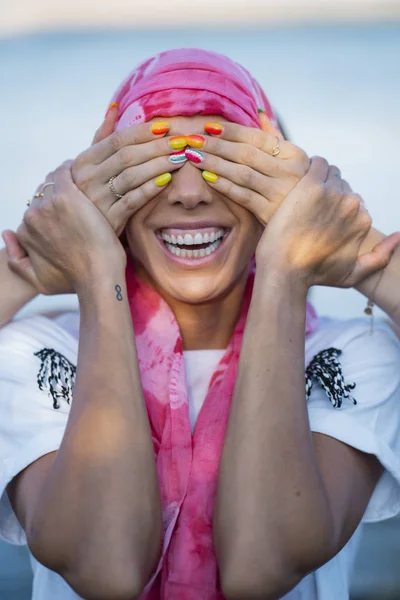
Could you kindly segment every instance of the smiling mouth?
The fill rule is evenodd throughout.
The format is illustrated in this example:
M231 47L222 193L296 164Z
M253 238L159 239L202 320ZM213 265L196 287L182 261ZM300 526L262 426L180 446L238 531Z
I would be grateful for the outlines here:
M210 227L212 228L204 228L196 230L170 229L162 229L157 232L157 236L161 239L168 251L176 257L194 259L208 257L216 251L232 230L225 228Z

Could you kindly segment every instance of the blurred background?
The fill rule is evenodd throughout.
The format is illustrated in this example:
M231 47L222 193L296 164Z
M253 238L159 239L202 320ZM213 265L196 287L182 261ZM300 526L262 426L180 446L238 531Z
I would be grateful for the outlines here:
M47 173L68 158L73 158L90 144L94 132L101 122L113 91L138 62L157 52L173 47L197 46L223 53L240 62L258 78L281 118L292 140L311 154L320 154L339 166L354 190L362 194L370 210L376 227L387 233L400 229L400 194L398 185L400 154L400 0L203 0L197 5L186 0L114 0L110 3L101 3L96 0L69 0L65 2L50 0L0 0L0 129L1 133L0 156L0 230L18 227L27 201ZM352 596L353 600L400 600L400 529L399 520L381 524L366 526L355 571ZM31 585L30 567L25 549L9 547L0 542L0 600L29 600ZM362 315L366 300L353 291L318 288L313 291L313 299L320 312L345 318ZM36 299L22 314L31 313L43 309L76 306L73 296Z

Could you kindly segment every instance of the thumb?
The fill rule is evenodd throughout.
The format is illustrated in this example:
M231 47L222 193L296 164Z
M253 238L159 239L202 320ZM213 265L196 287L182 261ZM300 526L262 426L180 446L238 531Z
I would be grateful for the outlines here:
M8 266L11 271L33 286L36 290L37 282L37 278L30 259L25 250L18 240L15 233L9 229L2 232L2 236L6 246L8 257Z
M119 108L118 104L114 102L109 107L102 123L97 130L93 139L92 144L93 145L103 140L113 133L115 128L116 123L118 119L119 113Z
M2 232L2 236L6 247L9 260L20 260L25 257L28 256L25 250L17 238L16 234L11 230L6 230Z
M385 268L389 263L393 253L400 243L400 232L396 232L388 236L375 246L372 251L358 257L355 267L349 279L349 284L352 286L356 285L369 276Z
M283 142L284 138L280 130L273 125L273 124L264 111L260 111L259 114L259 118L261 129L267 133L271 135L276 136Z

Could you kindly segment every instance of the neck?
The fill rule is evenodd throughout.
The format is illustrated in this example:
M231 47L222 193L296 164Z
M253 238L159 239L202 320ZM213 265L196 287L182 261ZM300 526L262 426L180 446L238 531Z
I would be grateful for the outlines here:
M223 298L210 302L199 304L190 304L177 300L158 288L143 270L138 270L139 277L143 280L160 294L167 303L173 312L180 329L184 350L220 349L224 349L228 346L241 312L241 307L248 276L248 269Z

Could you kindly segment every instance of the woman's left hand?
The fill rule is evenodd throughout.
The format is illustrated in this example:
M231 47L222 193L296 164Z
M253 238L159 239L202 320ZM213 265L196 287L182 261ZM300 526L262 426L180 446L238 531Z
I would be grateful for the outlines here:
M389 262L391 253L400 240L398 234L393 234L375 247L373 251L359 256L360 246L371 227L372 220L360 196L352 192L350 186L341 178L339 168L329 165L325 159L315 156L308 172L288 195L263 232L256 251L257 270L261 269L265 273L280 277L290 277L302 283L307 288L316 285L343 287L351 287L364 278L385 267Z
M260 120L263 129L251 128L228 122L221 124L222 131L219 135L205 136L203 148L187 149L186 156L190 159L193 154L192 164L200 169L217 175L217 180L209 183L220 193L236 202L254 214L262 225L266 225L281 203L307 172L310 166L310 159L304 151L290 142L284 140L279 131L275 129L266 116L262 113Z

